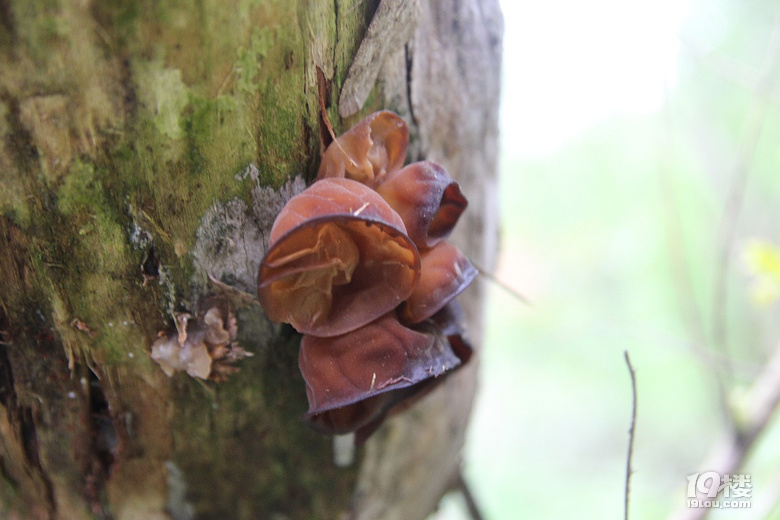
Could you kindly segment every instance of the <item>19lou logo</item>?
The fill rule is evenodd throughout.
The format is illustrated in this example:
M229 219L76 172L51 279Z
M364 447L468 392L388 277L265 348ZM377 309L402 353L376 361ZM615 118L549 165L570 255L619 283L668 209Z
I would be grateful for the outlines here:
M717 508L724 509L751 508L750 500L752 492L751 476L746 474L721 475L714 471L687 475L688 484L687 491L687 506L695 508Z

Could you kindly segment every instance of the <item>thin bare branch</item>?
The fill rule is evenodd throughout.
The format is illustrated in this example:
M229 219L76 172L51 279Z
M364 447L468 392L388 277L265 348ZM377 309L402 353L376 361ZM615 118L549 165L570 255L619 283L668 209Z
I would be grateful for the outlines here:
M625 361L629 372L631 384L632 398L631 420L630 423L628 448L626 460L626 467L624 497L624 520L629 520L629 515L630 478L633 472L632 465L633 451L635 436L635 431L637 411L637 397L636 374L629 357L628 351L624 351Z
M491 273L475 263L471 260L472 264L480 274L494 283L516 299L527 305L532 306L532 302L524 295L501 280Z

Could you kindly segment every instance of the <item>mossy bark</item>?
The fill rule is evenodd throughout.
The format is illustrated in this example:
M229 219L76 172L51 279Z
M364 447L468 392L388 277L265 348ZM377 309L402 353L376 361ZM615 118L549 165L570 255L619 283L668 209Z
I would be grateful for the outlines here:
M475 384L475 367L462 371L418 405L390 421L360 451L353 469L334 468L330 440L308 429L298 418L306 408L305 388L297 369L297 334L269 322L257 305L236 306L240 344L255 355L235 364L240 370L222 382L202 381L180 373L169 379L148 355L159 331L171 329L173 313L194 310L202 298L218 289L209 277L249 293L276 206L295 188L292 178L312 179L327 137L319 104L323 103L337 133L377 108L391 108L406 118L412 129L411 159L439 160L465 186L472 205L458 242L479 264L490 265L493 246L497 100L501 19L493 0L413 2L417 24L409 42L387 50L377 81L362 112L343 120L338 114L338 93L379 1L257 0L178 2L128 1L0 0L0 516L45 519L100 518L336 518L346 513L356 518L424 518L437 503L456 471ZM472 338L479 340L479 285L468 300Z

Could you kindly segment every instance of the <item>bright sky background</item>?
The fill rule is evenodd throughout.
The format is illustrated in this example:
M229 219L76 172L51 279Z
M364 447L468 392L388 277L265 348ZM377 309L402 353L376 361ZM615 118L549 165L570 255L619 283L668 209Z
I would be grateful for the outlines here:
M501 0L505 23L504 48L504 76L502 108L502 140L504 153L526 158L548 154L593 124L614 115L647 114L660 108L665 97L665 88L673 89L676 82L680 27L689 10L689 0L593 0L586 2L575 0L530 1Z

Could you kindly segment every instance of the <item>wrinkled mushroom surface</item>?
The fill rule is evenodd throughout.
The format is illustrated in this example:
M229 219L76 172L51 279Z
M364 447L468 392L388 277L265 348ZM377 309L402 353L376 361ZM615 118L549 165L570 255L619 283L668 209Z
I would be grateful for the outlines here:
M343 334L362 326L393 309L410 295L419 278L420 261L417 248L406 234L404 225L397 213L375 192L362 184L348 179L322 179L289 201L278 217L271 231L269 249L261 265L258 280L258 294L260 302L271 319L290 323L301 333L327 337Z
M341 336L326 338L305 335L302 340L299 355L299 366L305 381L310 407L306 417L312 426L325 433L342 433L360 428L383 416L390 407L401 399L409 397L414 391L398 392L427 380L443 375L462 363L442 335L412 330L399 323L394 311L361 328Z
M387 173L401 168L405 159L408 143L408 128L404 120L391 111L380 111L369 115L349 130L337 138L328 148L323 156L317 178L349 178L370 185L377 183Z
M459 186L440 165L427 161L420 161L388 174L381 183L376 186L376 190L401 217L409 235L418 247L423 248L432 247L448 236L467 206L467 200L461 191Z
M410 296L401 307L400 314L405 323L417 323L432 316L450 302L467 287L477 275L477 270L468 259L458 248L447 242L440 242L434 247L421 252L421 277Z
M452 301L473 279L477 271L459 250L445 241L468 204L459 186L440 165L425 161L403 167L408 143L408 128L403 120L393 112L381 111L370 115L332 143L324 154L316 182L286 204L270 232L269 247L258 273L258 299L271 319L292 324L303 335L299 353L299 367L306 383L309 410L304 418L314 429L327 434L355 432L358 443L366 439L390 413L403 409L435 387L442 378L468 361L473 351L464 337L462 318Z

